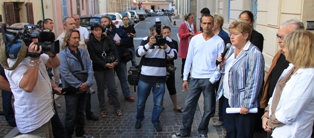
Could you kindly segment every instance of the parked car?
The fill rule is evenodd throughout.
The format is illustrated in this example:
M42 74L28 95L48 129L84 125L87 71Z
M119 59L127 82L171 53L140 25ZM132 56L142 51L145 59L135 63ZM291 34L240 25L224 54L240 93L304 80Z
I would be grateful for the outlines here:
M130 25L134 25L134 17L133 19L130 12L120 12L120 13L123 19L124 16L128 16L128 17L130 21Z
M135 23L138 23L139 21L139 17L136 12L137 11L131 10L127 11L131 13L131 17L133 18Z
M163 16L164 14L165 13L160 10L156 10L156 14L159 16Z
M123 25L122 18L121 14L116 12L111 12L113 13L102 13L94 16L102 17L103 16L108 16L116 26L118 29L120 25Z
M156 16L156 13L152 10L146 10L146 15L149 16Z
M90 28L92 24L97 23L101 24L101 17L104 16L108 16L110 18L117 28L119 28L120 25L123 25L122 18L122 16L118 13L101 13L103 14L99 14L92 16L81 16L80 19L80 24L82 27L86 27L87 28L89 32L91 32L91 28Z

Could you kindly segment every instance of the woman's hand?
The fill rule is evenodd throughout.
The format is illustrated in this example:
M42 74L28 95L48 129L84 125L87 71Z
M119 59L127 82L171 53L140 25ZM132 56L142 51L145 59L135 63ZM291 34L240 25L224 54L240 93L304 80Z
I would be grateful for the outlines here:
M240 114L248 114L248 111L249 109L243 106L242 106L240 110Z

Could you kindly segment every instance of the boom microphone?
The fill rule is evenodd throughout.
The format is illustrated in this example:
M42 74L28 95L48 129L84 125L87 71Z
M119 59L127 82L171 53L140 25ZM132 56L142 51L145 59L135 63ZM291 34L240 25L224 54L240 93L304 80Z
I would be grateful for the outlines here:
M222 61L224 57L230 48L231 47L231 43L227 43L227 44L222 54L221 53ZM220 64L222 62L220 62L216 60L216 65Z

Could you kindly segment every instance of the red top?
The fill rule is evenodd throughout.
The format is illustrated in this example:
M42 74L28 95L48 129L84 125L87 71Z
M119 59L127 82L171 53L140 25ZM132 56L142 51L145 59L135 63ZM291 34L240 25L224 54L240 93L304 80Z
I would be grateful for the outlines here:
M185 23L184 21L181 25L180 25L178 34L180 38L179 56L179 58L183 58L185 59L187 55L189 43L189 38L193 37L191 36L189 36L190 31L189 30L186 24ZM196 30L196 26L197 25L193 24L194 28L192 29L194 29L194 33L198 32Z

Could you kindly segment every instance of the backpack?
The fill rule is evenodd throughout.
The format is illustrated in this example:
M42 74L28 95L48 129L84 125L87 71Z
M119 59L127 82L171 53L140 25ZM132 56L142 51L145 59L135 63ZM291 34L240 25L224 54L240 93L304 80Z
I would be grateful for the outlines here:
M14 70L25 57L26 57L28 48L25 44L20 37L18 33L11 32L6 30L7 29L6 24L3 24L1 27L0 42L0 63L4 69L10 70ZM7 58L16 59L15 63L10 67L7 62Z

